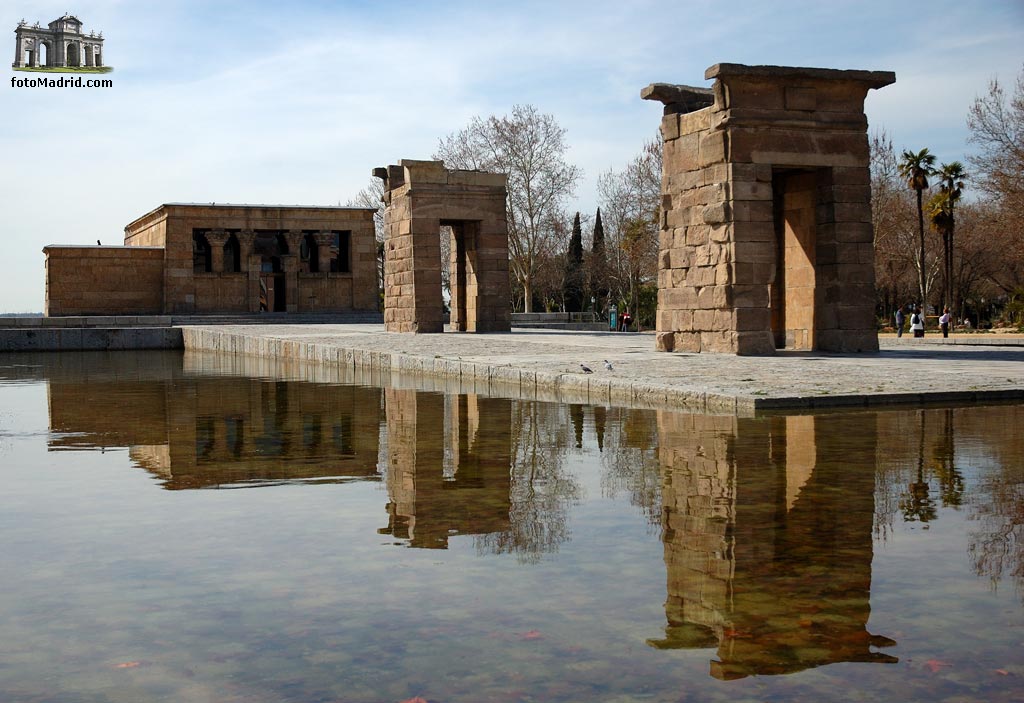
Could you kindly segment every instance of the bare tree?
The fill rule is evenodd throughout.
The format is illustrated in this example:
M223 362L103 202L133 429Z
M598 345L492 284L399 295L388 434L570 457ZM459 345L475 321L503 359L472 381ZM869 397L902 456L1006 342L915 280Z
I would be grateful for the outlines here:
M872 134L870 140L870 158L872 217L874 233L876 280L876 292L881 309L888 316L897 306L905 304L912 298L915 287L913 275L916 270L916 264L914 256L913 203L899 175L897 157L890 136L882 129Z
M1024 69L1022 69L1013 94L1008 101L1003 88L996 78L991 81L986 94L976 99L969 111L967 123L971 133L969 141L979 147L980 152L969 159L977 178L977 186L995 199L1009 201L1016 206L1018 212L1024 204Z
M349 207L358 207L375 208L374 221L376 244L378 286L382 287L384 279L385 236L384 223L384 180L372 176L368 186L360 190L354 198L350 198L345 205ZM451 238L452 234L451 228L446 226L440 229L441 268L442 286L445 290L449 290L449 278L450 270L449 263Z
M374 215L374 223L376 246L377 276L379 298L382 291L384 276L384 241L385 237L384 230L384 204L383 200L384 188L384 181L372 176L368 185L357 192L356 196L346 201L346 206L355 207L376 208Z
M626 300L638 315L640 287L657 279L658 239L661 195L662 141L658 136L644 144L640 153L621 171L611 170L599 177L598 187L608 242L607 250L613 290L616 298Z
M995 79L990 82L987 93L977 98L969 110L967 123L971 133L969 141L979 147L979 153L969 158L977 187L985 194L991 205L993 225L990 233L999 239L990 244L1004 254L1004 264L999 273L999 286L1008 294L1017 288L1024 288L1024 192L1024 68L1017 79L1013 95L1008 98L1001 84Z
M520 289L525 311L532 312L535 283L544 262L555 255L560 247L555 235L559 220L563 215L563 203L573 194L582 174L580 169L566 161L565 131L552 115L540 113L533 105L516 105L509 116L474 117L467 127L440 140L434 159L442 159L448 167L506 173L508 177L507 219L509 234L511 270Z

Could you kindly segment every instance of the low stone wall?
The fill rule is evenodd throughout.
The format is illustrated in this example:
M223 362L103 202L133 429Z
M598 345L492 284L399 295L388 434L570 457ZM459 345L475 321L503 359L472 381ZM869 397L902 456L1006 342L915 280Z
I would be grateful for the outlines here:
M608 321L594 320L595 316L590 313L578 313L558 312L548 313L532 312L530 313L511 313L511 326L521 328L553 329L577 331L603 331L608 330Z
M116 328L19 327L15 328L0 328L0 352L88 351L140 350L157 349L183 349L182 328L160 327Z
M46 300L44 313L48 316L85 315L150 315L162 313L163 259L164 249L159 247L83 246L48 246L43 249L46 259Z

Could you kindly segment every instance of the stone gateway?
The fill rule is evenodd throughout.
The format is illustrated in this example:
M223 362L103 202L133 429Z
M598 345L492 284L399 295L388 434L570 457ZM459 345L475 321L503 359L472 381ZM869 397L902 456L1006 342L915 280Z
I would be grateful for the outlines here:
M663 351L704 351L772 355L778 349L860 352L878 350L874 313L874 260L867 127L863 104L868 90L881 88L896 81L892 72L717 64L706 70L705 79L716 79L712 89L653 83L640 96L665 103L661 129L664 145L658 281L657 348Z
M102 32L85 34L82 30L83 23L75 16L65 15L47 24L46 28L41 27L39 23L29 26L23 18L15 29L16 39L16 50L13 68L70 67L104 67Z
M384 304L386 331L428 333L444 331L441 265L441 230L445 227L450 233L449 287L451 295L450 329L463 332L509 332L510 325L509 248L506 215L506 174L447 169L441 161L401 160L399 164L375 169L373 175L384 180L385 226Z

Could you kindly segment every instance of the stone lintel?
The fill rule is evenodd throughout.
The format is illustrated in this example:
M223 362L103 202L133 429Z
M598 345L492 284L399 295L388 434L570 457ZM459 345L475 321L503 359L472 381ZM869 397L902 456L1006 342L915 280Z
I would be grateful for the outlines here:
M442 161L434 161L402 159L399 164L375 168L372 175L384 181L385 191L391 191L414 182L419 187L431 185L443 190L450 186L461 186L469 188L498 189L504 190L507 186L507 175L502 173L494 173L477 170L447 169Z
M641 90L641 98L645 100L653 100L662 102L665 106L664 114L690 113L713 105L715 100L712 89L677 84L659 83L652 83Z
M772 79L780 81L799 80L856 82L865 84L869 88L879 89L895 82L896 78L895 73L890 71L844 70L837 69L759 65L754 66L731 63L717 63L708 68L705 73L705 79L726 79L730 77L746 77Z

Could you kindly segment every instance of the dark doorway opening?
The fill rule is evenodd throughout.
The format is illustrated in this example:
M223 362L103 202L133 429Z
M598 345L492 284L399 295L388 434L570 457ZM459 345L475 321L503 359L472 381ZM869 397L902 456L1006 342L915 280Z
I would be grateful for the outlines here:
M479 229L479 223L471 221L443 220L441 224L441 237L450 236L449 247L442 247L442 251L449 249L449 262L442 261L442 266L447 266L450 297L450 328L454 331L476 331L478 306L477 301L478 291L476 282L477 260L476 236Z
M772 332L777 349L811 350L816 348L816 277L817 253L816 212L819 175L815 170L776 170L773 176L773 196L776 243L775 276L771 291L771 310Z
M284 275L279 257L264 257L261 261L259 308L261 312L286 312L286 289Z

